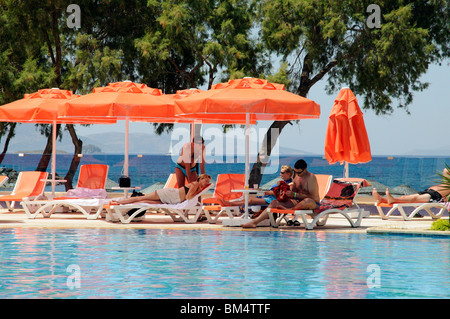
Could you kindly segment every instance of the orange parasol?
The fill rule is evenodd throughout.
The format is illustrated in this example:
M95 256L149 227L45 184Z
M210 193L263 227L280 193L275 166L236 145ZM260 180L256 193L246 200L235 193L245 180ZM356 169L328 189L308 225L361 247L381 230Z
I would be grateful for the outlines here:
M128 177L129 158L129 121L170 122L173 117L173 98L163 94L161 90L149 87L144 84L125 81L121 82L111 83L107 86L94 88L93 92L76 99L69 101L60 107L59 112L59 117L63 119L65 118L86 120L95 119L122 119L126 121L125 134L125 142L124 175Z
M356 98L352 91L348 88L343 88L339 93L332 108L329 118L325 141L325 156L330 164L338 162L342 163L345 162L346 167L344 176L348 178L348 163L356 164L369 162L372 159L371 154L370 145L363 118L363 114L360 109Z
M88 121L81 119L62 119L58 118L58 110L60 105L79 96L67 90L63 90L56 88L51 89L41 89L34 93L24 95L24 98L4 105L0 106L0 121L7 122L36 123L46 123L53 124L52 138L53 142L51 170L52 178L52 194L54 194L56 181L55 175L56 169L56 124L70 123L71 124L113 123L114 121L110 119L101 119Z
M313 101L295 94L285 91L283 84L271 83L264 79L252 78L244 78L214 85L210 90L198 94L192 95L184 99L175 102L175 112L177 116L187 118L193 118L204 121L222 119L228 124L232 121L242 121L248 116L249 121L254 123L257 120L277 120L282 121L295 120L309 118L318 118L320 115L320 108L318 104Z
M316 102L284 90L285 88L283 84L271 83L264 79L252 78L242 78L244 79L231 80L226 83L220 83L213 86L210 90L175 101L175 112L177 116L184 118L190 118L207 122L211 120L219 120L224 124L228 124L245 120L246 125L245 134L245 186L248 187L249 171L249 125L254 123L258 120L284 121L295 120L310 118L318 118L320 115L320 107ZM247 209L248 192L245 192L245 215L244 220L248 218Z
M86 120L98 118L128 119L137 118L169 118L172 116L170 108L173 104L172 100L162 93L160 89L151 88L144 84L124 81L126 82L121 82L111 83L107 86L94 88L93 93L87 94L75 100L68 101L60 109L59 118L84 119Z

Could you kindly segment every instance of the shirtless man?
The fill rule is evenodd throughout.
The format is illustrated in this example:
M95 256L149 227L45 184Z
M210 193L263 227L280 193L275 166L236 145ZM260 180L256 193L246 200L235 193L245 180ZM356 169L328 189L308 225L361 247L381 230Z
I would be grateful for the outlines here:
M268 207L268 208L291 209L300 210L304 209L307 210L319 208L320 204L319 189L317 180L315 175L307 170L307 164L302 158L295 163L294 170L294 178L290 188L292 189L286 193L290 200L284 202L280 202L277 200L272 201ZM266 208L257 218L241 226L244 228L255 228L258 223L268 218L268 212Z
M388 189L386 189L386 197L382 197L374 188L372 192L373 197L377 200L377 203L386 203L390 204L397 203L419 203L438 202L444 199L445 201L449 200L447 198L450 194L450 190L449 185L441 184L432 186L425 190L416 194L405 195L397 197L394 197L390 194ZM442 174L443 177L450 178L450 172L445 168Z

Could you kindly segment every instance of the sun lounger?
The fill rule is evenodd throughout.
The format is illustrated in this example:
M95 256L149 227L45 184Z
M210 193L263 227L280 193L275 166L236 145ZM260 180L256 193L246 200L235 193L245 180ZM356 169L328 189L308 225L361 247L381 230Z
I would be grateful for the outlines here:
M104 207L107 211L107 220L112 221L119 221L122 223L127 224L131 222L137 215L141 215L141 213L156 211L162 211L166 213L176 222L194 223L198 221L198 219L203 211L199 201L202 195L212 188L213 184L210 184L198 194L190 199L177 204L154 204L140 203L116 205L104 205ZM127 214L130 210L134 211L128 216ZM190 219L189 215L195 215Z
M171 174L170 174L164 186L164 188L178 188L177 180L176 176L177 175L173 173ZM188 183L187 179L185 177L185 185L189 184Z
M103 205L109 202L105 188L108 172L108 165L98 164L85 164L80 167L79 179L76 188L68 191L64 197L56 197L52 199L42 199L24 198L21 203L28 217L34 219L40 214L47 218L57 211L62 207L66 207L70 209L82 213L88 219L97 219L103 210Z
M205 198L202 202L204 211L209 223L216 223L219 217L223 214L227 214L230 218L240 215L239 206L221 206L219 200L222 199L229 201L237 201L243 199L243 192L232 192L232 190L236 190L243 189L245 184L245 174L218 174L217 179L217 184L213 196L209 198ZM214 217L210 215L212 212L217 213Z
M273 227L279 227L281 223L286 217L286 215L290 214L294 215L293 221L297 221L300 216L306 229L311 230L316 226L325 226L330 215L335 214L339 214L345 217L352 227L359 227L363 216L363 210L355 206L353 200L362 184L363 183L345 181L333 180L327 193L321 201L320 208L315 210L288 210L272 208L268 209L270 221ZM350 214L352 213L356 213L356 218ZM312 218L311 222L308 221L308 217ZM277 219L276 214L280 214Z
M329 190L330 187L333 180L333 176L332 175L320 174L315 174L318 183L319 189L319 197L321 201L326 195ZM281 217L287 222L289 221L287 214L283 214L279 216ZM281 218L278 222L278 224L281 223Z
M41 196L44 192L47 178L48 178L48 172L30 171L25 171L19 173L15 186L11 194L7 195L0 196L0 201L6 202L7 207L9 211L13 211L14 209L15 202L19 202L28 197L33 199ZM6 180L3 181L4 184L8 178L6 176Z
M0 186L4 185L9 179L9 177L5 175L0 175Z
M428 213L430 217L434 220L440 219L447 210L448 213L450 208L448 204L449 203L442 202L438 203L397 203L393 204L383 203L375 203L378 212L382 219L387 220L397 211L399 212L401 217L406 221L412 220L419 212L423 211ZM414 209L408 214L404 208L409 208L408 207ZM387 208L388 212L384 214L383 208ZM432 210L434 209L437 213Z
M204 205L205 214L207 218L210 223L216 223L221 214L226 213L228 217L233 218L233 216L240 215L240 206L230 206L210 205ZM323 198L328 190L329 187L332 181L332 175L316 174L317 182L318 180L320 198ZM227 190L223 189L222 194L237 194L231 192L231 189ZM220 212L213 218L210 214L211 211L216 211ZM214 201L218 203L215 199L207 199L203 202L208 204L208 200L212 202ZM259 207L259 209L267 207L258 205L253 207ZM240 198L233 200L242 200L242 195L240 195ZM219 194L216 198L224 195ZM238 186L243 188L243 184ZM242 179L242 183L246 182ZM230 174L224 174L227 175L232 175ZM218 179L219 182L219 176Z

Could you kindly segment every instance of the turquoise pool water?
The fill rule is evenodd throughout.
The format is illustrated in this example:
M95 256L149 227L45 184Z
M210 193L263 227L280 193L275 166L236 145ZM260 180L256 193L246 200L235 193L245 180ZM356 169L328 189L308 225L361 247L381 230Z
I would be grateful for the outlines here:
M166 230L0 229L0 298L253 298L450 298L450 247L448 238L404 236L387 236L317 232L259 231Z

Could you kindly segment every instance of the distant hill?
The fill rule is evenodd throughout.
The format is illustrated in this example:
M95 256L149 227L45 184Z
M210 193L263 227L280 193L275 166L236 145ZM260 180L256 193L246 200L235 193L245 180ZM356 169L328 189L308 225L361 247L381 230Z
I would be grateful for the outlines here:
M427 149L429 150L423 149L418 149L412 150L402 155L409 156L418 156L416 155L423 156L450 156L450 145L436 149Z
M109 154L119 154L124 152L125 144L125 134L122 132L109 132L107 133L98 133L81 136L79 136L82 140L85 147L84 151ZM148 133L131 133L129 136L129 153L134 154L165 154L169 152L171 136L168 134L159 135ZM33 124L22 124L17 127L16 135L12 140L9 146L8 153L26 152L27 153L40 153L45 147L47 139L38 132ZM57 140L57 153L73 153L74 148L68 132L65 132L61 141ZM280 147L279 152L283 155L314 155L307 152L284 147Z
M16 131L16 135L11 141L9 146L8 153L27 152L39 153L46 147L47 138L40 134L32 124L22 124L17 127ZM170 135L166 134L159 136L153 134L141 133L131 133L129 136L129 153L156 154L164 154L168 152L170 143ZM103 153L123 153L125 145L125 134L121 132L110 132L106 133L91 134L84 136L79 136L85 146L89 146L88 149ZM57 142L57 151L61 153L73 153L74 148L68 132L64 132L62 140Z

